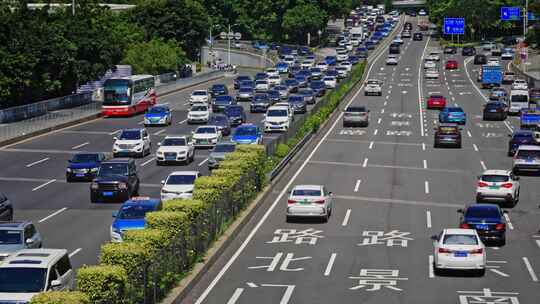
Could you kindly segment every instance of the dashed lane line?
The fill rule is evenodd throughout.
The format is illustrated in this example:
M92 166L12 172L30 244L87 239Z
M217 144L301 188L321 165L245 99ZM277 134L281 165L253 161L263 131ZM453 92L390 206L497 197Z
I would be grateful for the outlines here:
M82 251L82 248L78 248L76 249L72 252L69 254L70 259L71 258L81 251Z
M530 262L527 257L522 257L522 259L531 278L533 282L538 282L538 278Z
M56 179L52 179L32 189L32 192L36 191L43 188L52 183L56 182Z
M346 213L342 222L342 226L347 226L350 218L351 213L351 209L347 209Z
M84 142L84 143L74 146L70 149L75 150L76 150L87 145L89 145L89 142Z
M44 162L49 160L51 158L47 157L46 158L36 161L26 165L27 168L29 168L33 166Z
M329 276L332 270L337 254L338 253L332 253L331 255L328 263L324 273L324 276ZM349 210L350 212L350 209Z
M38 223L40 223L44 222L53 217L67 210L69 208L65 207L63 208L62 208L43 218L38 221Z
M359 190L360 185L362 182L362 180L358 179L356 182L354 189L354 192L358 192Z

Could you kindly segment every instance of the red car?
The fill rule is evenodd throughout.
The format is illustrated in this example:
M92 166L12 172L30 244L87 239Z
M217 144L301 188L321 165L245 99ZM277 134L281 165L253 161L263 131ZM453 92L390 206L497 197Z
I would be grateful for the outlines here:
M444 96L440 95L432 95L428 98L427 103L427 108L430 109L442 109L446 107L446 99Z
M453 70L458 68L458 62L455 60L448 60L446 63L445 68L448 70Z

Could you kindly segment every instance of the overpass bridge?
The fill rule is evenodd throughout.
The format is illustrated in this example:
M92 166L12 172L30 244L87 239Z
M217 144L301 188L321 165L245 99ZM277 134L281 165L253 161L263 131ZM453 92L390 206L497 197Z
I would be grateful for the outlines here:
M71 3L49 3L51 4L43 3L28 3L27 6L30 9L40 9L47 5L49 5L50 9L55 9L65 7L71 7ZM108 4L102 3L104 4L98 4L99 6L103 6L108 7L113 11L123 11L131 9L135 7L137 5L121 4Z
M426 0L395 0L392 2L392 6L395 8L409 8L426 7Z

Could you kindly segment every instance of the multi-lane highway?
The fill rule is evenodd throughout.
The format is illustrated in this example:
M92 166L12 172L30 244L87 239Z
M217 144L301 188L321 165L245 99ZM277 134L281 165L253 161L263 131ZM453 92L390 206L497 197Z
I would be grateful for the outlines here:
M347 104L367 105L370 110L370 125L366 128L342 128L341 115L322 130L275 186L254 217L185 299L184 303L273 304L302 303L461 303L538 303L540 266L540 246L538 200L540 196L539 176L522 176L520 202L507 211L507 241L505 247L487 247L487 271L484 277L462 275L435 276L433 268L433 241L429 238L445 228L459 227L459 215L456 211L466 204L475 203L476 177L486 169L511 169L511 158L506 157L508 134L518 126L518 118L512 117L504 122L482 121L482 111L486 92L476 88L475 72L479 67L472 64L471 59L456 55L441 55L441 67L449 56L458 60L459 68L453 71L441 71L440 80L425 80L422 62L427 48L439 46L438 42L425 38L422 42L405 39L397 67L385 66L386 52L378 56L369 70L369 77L384 81L382 96L365 97L361 87ZM323 184L334 194L334 209L328 223L310 221L286 222L287 191L297 184ZM426 97L431 94L443 94L450 104L462 107L467 114L467 123L462 130L463 144L461 149L433 149L433 129L438 123L438 111L426 109Z

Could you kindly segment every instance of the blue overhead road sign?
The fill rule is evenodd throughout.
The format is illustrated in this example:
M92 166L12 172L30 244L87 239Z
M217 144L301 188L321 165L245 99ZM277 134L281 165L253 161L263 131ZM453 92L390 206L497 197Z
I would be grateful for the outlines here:
M520 20L520 17L521 11L520 7L501 7L501 15L500 17L502 21L507 21Z
M465 22L464 18L444 18L443 30L445 35L458 34L464 34Z

